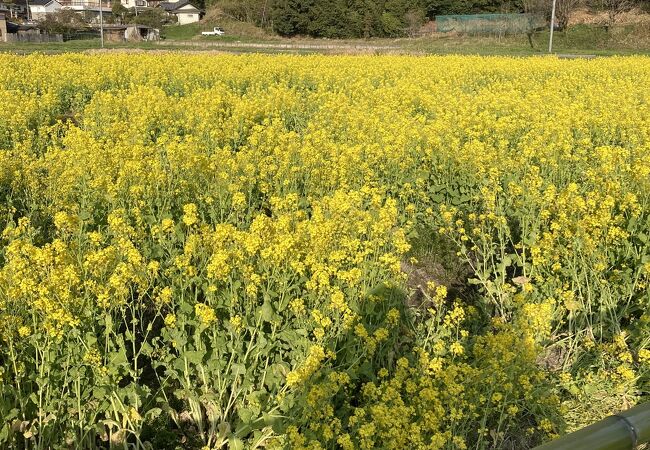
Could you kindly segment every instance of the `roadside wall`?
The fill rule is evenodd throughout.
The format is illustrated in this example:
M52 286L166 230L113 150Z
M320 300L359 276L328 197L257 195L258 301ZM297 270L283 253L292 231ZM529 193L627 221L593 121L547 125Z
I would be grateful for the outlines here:
M0 13L0 42L7 42L7 30L6 21L4 13Z
M31 42L35 43L56 42L63 42L63 36L60 34L42 34L34 32L28 31L19 31L16 33L6 34L6 38L5 42Z

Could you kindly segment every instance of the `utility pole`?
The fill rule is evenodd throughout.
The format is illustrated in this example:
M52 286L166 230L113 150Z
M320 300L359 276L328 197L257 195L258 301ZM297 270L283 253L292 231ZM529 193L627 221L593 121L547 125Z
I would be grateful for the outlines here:
M553 0L552 5L551 21L550 26L549 48L548 52L552 54L553 35L554 29L554 25L556 6L556 0Z
M99 0L100 18L100 37L101 45L100 43L102 50L104 47L104 39L103 18L103 0Z

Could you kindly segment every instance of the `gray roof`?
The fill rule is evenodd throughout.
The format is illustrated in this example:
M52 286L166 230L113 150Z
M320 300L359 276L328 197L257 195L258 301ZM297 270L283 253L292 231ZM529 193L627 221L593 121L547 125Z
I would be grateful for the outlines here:
M176 7L176 3L166 2L162 2L158 5L166 11L171 11L175 9Z
M16 33L20 30L20 26L17 24L11 22L7 22L7 32L10 33Z
M18 31L35 29L38 28L34 25L32 25L20 24L8 21L7 23L6 21L7 31L9 33L17 33ZM4 13L0 14L0 15L4 15Z
M45 6L56 0L31 0L30 3L30 5L39 6Z
M196 6L192 4L190 0L181 0L177 2L166 2L164 1L159 4L159 6L168 12L173 12L187 5L189 5L196 9L197 11L201 11Z

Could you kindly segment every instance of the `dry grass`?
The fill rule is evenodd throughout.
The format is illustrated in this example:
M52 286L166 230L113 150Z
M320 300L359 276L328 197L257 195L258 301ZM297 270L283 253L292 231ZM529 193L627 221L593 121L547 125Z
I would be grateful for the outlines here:
M569 23L571 25L587 24L592 25L601 25L607 23L607 11L597 11L587 8L582 8L572 13ZM616 24L622 25L645 24L650 26L650 13L647 13L637 8L630 11L620 14L617 18Z
M261 39L275 37L262 28L250 23L238 21L228 16L219 8L214 8L208 10L200 23L203 27L204 24L207 29L213 26L221 26L229 35L244 36L251 38Z

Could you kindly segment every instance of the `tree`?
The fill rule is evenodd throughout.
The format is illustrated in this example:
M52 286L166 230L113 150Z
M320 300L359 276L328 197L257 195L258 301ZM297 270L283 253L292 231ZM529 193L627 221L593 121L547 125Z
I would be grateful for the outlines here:
M382 15L382 22L384 35L393 37L406 35L413 36L418 32L426 20L424 7L421 4L421 2L409 0L386 0L384 7L384 12Z
M432 18L436 15L457 14L496 13L499 12L521 12L523 9L522 0L423 0L423 6L426 12L427 16Z
M383 35L383 30L381 20L381 15L383 11L383 5L380 6L375 0L355 0L350 3L349 9L355 14L351 17L355 17L355 36L367 38L374 36Z
M309 19L306 30L308 35L330 38L342 38L353 37L355 33L353 25L350 20L348 13L349 12L345 0L315 0L308 14Z
M382 34L389 37L398 37L404 34L404 25L402 21L396 16L389 12L384 12L381 17Z
M580 0L556 0L556 23L559 30L565 30L568 26L569 21L571 15L580 4Z
M121 24L124 23L125 18L129 12L127 8L123 6L121 2L114 1L111 9L113 18L116 22Z
M206 5L216 7L222 10L224 14L236 20L252 23L262 26L266 26L271 12L272 0L206 0Z
M46 15L44 20L39 23L39 28L48 33L57 34L69 34L87 27L87 25L80 14L71 10L61 10Z
M408 10L404 16L407 34L411 37L417 36L426 21L426 17L423 9L417 10Z
M300 34L307 34L307 31L310 19L309 14L314 2L311 0L278 0L274 2L271 13L273 22L273 29L281 35L290 36Z
M607 21L606 27L609 32L610 27L615 24L618 17L621 14L630 10L635 6L633 0L599 0L599 6L606 11L608 16Z
M136 16L134 8L130 10L128 15L124 19L125 23L144 25L154 28L161 29L162 26L170 22L168 15L162 8L150 8L140 11L139 10Z
M549 0L522 0L521 3L522 8L525 13L542 15L547 18L550 18L551 8Z

